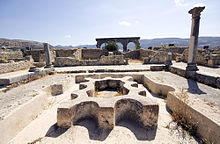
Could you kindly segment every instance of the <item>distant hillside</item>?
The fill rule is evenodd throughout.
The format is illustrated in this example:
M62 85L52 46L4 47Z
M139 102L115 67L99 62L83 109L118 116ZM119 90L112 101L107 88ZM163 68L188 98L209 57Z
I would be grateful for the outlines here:
M189 39L173 38L159 38L157 39L144 39L140 40L141 45L143 48L147 48L151 46L153 47L158 46L162 46L167 45L172 43L176 45L177 46L189 46ZM198 44L200 48L201 48L208 45L211 48L215 48L220 47L220 37L200 37L199 40L199 44Z
M162 46L166 46L170 44L175 44L177 46L189 46L189 39L175 38L158 38L154 39L141 39L140 42L142 48L147 49L149 47ZM220 37L200 37L199 40L199 47L201 48L208 45L211 48L220 48ZM85 47L90 48L94 48L97 46L95 45L78 45L80 46L75 46L73 47L78 47L80 48ZM135 48L134 44L129 44L128 47L128 49L135 49ZM119 45L119 48L122 49L122 45Z
M43 43L34 41L24 40L12 39L8 39L0 38L0 48L3 47L9 48L12 49L23 49L27 47L29 47L33 49L43 49ZM52 45L49 46L53 47Z
M155 39L141 39L140 41L141 47L147 49L148 47L163 46L170 44L174 44L177 46L189 46L189 39L175 38L157 38ZM0 38L0 47L13 48L17 49L20 48L24 48L29 47L33 49L42 49L43 47L43 43L34 41L24 40L8 39ZM202 47L207 45L211 48L220 48L220 37L200 37L199 40L199 47L203 48ZM63 46L59 45L55 46L50 45L51 48L64 48L68 49L73 48L81 48L85 47L90 48L96 48L96 47L95 43L94 45L89 45L67 46ZM130 44L129 42L128 49L135 49L135 48L134 44ZM119 45L119 48L122 49L122 45Z

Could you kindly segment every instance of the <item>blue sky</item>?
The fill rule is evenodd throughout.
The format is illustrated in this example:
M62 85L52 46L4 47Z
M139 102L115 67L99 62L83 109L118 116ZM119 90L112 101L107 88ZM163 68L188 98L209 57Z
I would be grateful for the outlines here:
M190 36L191 22L191 15L187 12L196 4L205 5L206 9L202 13L200 27L200 36L220 36L220 0L0 0L0 38L22 39L39 41L44 42L48 42L53 45L68 45L91 44L95 44L95 37L114 37L135 36L139 36L143 39L150 38L155 38L176 37L187 38Z

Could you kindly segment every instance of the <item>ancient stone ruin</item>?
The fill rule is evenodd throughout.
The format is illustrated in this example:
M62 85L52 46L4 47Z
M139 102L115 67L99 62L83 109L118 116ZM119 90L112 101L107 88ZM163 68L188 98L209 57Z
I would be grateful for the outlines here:
M134 43L136 47L140 47L140 45L139 41L140 37L123 37L119 38L96 38L97 43L96 47L99 48L101 48L101 45L104 43L106 43L110 41L116 42L120 42L123 46L123 51L127 51L127 46L129 42L133 42Z
M200 14L204 9L204 7L196 7L189 11L192 16L192 28L189 47L182 47L171 44L164 46L151 47L150 49L144 49L128 50L127 46L129 42L133 42L138 47L140 46L139 37L109 38L97 38L97 48L83 48L61 49L55 48L47 43L41 43L38 49L33 49L28 46L21 50L14 50L6 48L0 49L0 144L35 143L100 143L201 143L220 143L220 50L208 48L198 48L198 41ZM110 52L106 49L100 48L102 44L109 41L120 42L123 46L123 51L116 51Z

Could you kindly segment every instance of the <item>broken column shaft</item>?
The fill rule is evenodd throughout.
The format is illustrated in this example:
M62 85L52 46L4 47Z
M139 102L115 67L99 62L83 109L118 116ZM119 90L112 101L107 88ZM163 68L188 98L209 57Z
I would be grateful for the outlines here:
M49 47L49 44L47 43L42 44L44 45L45 54L46 58L46 64L45 68L51 68L52 64L51 59L51 55Z

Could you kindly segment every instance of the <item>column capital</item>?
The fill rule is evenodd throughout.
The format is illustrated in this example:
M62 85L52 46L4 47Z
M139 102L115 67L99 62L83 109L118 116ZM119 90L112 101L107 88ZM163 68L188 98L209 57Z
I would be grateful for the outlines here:
M188 12L190 14L192 14L192 18L200 18L200 16L201 12L205 9L205 5L204 7L195 7Z

